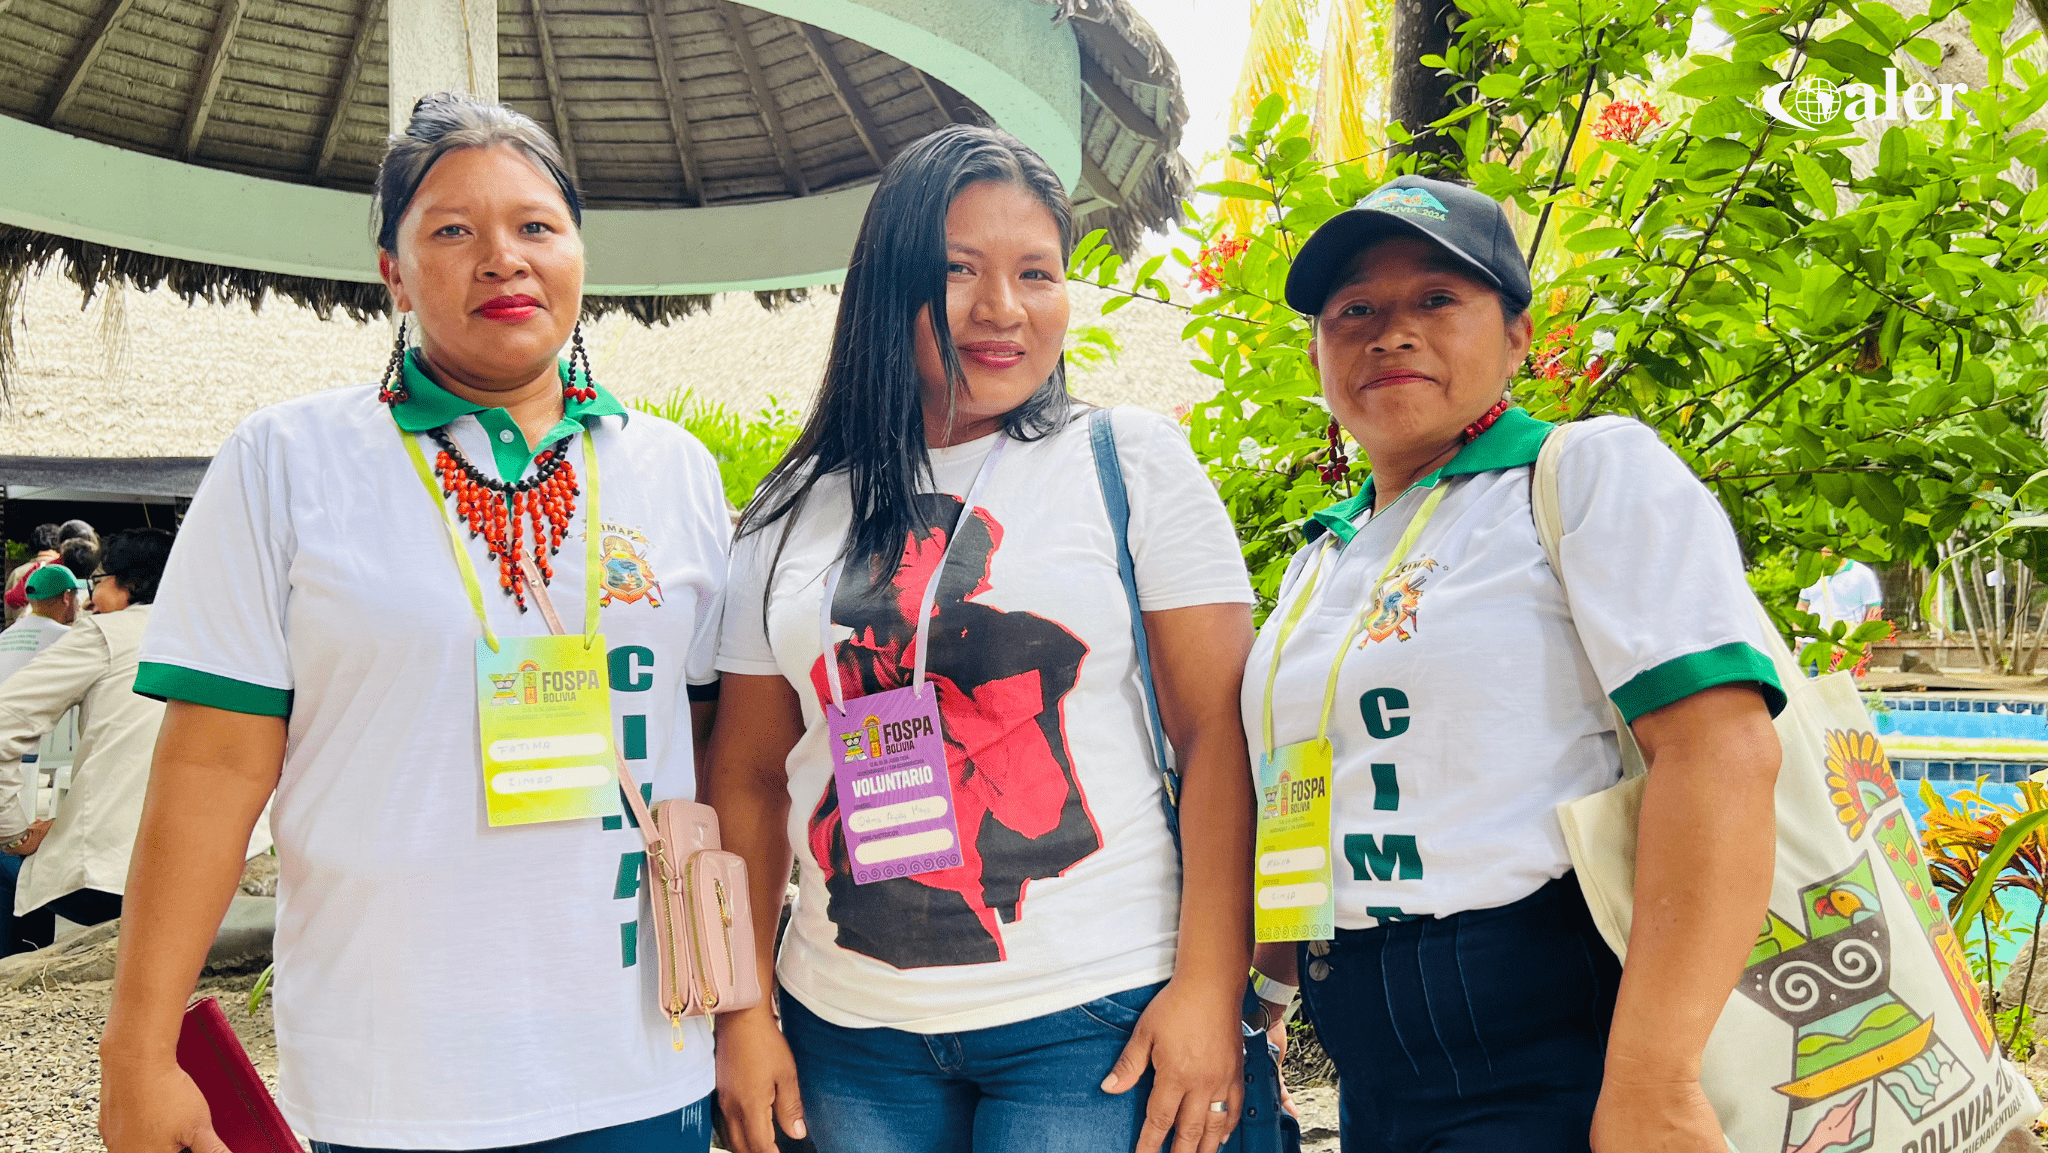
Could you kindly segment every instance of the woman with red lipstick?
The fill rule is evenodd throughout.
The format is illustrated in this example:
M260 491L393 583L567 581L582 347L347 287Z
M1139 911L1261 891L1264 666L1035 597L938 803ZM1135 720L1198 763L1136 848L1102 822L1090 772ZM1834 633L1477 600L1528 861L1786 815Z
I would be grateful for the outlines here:
M1246 972L1250 808L1243 738L1231 712L1250 629L1248 580L1228 516L1177 427L1160 415L1117 409L1110 418L1130 496L1129 538L1166 729L1180 757L1182 869L1161 803L1112 523L1098 482L1087 416L1067 393L1062 362L1072 213L1056 178L1037 156L1004 133L956 125L911 144L883 173L851 257L826 379L806 428L740 523L718 666L726 675L710 761L726 847L748 857L760 938L770 941L794 845L801 891L777 967L763 953L763 988L781 987L779 1024L770 1003L719 1021L719 1092L738 1153L773 1153L775 1127L841 1153L1211 1153L1231 1131L1241 1096L1238 1006Z
M382 385L324 391L255 413L224 444L183 522L141 650L137 691L168 700L128 886L114 1001L103 1043L102 1134L113 1153L224 1153L199 1092L173 1059L181 1013L236 883L249 830L269 799L280 867L274 992L281 1110L316 1151L519 1148L557 1153L703 1153L709 1143L710 1031L700 1018L673 1022L657 1009L640 837L616 815L617 788L602 775L584 791L507 786L542 774L484 774L507 741L485 741L522 665L607 681L610 720L579 717L567 738L601 727L655 798L695 793L694 732L708 725L728 523L711 456L681 428L627 409L592 380L578 327L584 272L580 199L551 140L529 119L505 108L446 95L424 98L380 167L376 200L379 267L404 322Z
M1278 1017L1299 989L1320 1040L1338 1065L1344 1147L1400 1153L1725 1153L1725 1141L1698 1082L1703 1049L1764 921L1774 859L1773 789L1780 758L1772 717L1784 704L1727 518L1712 496L1646 426L1613 416L1587 422L1560 458L1564 572L1552 572L1531 516L1531 469L1551 427L1510 404L1504 389L1530 348L1529 277L1502 206L1467 187L1403 176L1322 225L1304 245L1287 278L1287 301L1315 325L1312 353L1333 418L1362 445L1372 470L1360 495L1318 512L1250 658L1240 705L1267 797L1283 772L1326 788L1332 802L1306 809L1309 847L1258 878L1260 995ZM1555 808L1618 782L1617 713L1651 764L1641 815L1636 914L1625 972L1595 928L1573 876ZM1261 815L1261 864L1269 838L1289 835L1269 804ZM1317 902L1285 900L1315 886Z

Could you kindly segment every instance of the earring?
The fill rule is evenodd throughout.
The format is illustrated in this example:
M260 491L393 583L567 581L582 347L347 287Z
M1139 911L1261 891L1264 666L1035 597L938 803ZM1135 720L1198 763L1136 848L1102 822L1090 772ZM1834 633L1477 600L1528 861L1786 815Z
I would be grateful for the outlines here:
M1328 451L1323 463L1318 466L1320 478L1325 484L1334 485L1343 480L1348 474L1350 462L1342 443L1342 431L1339 423L1333 416L1327 428Z
M579 319L573 331L568 378L564 386L565 404L572 401L588 402L597 398L588 356ZM583 384L577 385L577 373L580 364Z
M405 385L402 368L407 346L407 323L405 318L401 317L392 353L382 378L378 395L379 402L391 405L403 403L409 400L409 392Z

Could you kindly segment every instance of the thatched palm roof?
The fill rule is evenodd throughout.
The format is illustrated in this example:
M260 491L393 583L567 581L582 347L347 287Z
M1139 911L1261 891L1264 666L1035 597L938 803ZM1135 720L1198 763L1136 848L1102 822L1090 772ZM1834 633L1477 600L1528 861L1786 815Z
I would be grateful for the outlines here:
M497 0L499 98L556 131L592 207L601 209L717 207L818 196L872 180L904 144L948 122L988 119L970 100L920 69L854 40L729 0ZM385 0L0 0L0 115L128 150L271 180L363 193L371 184L388 121ZM1192 176L1177 150L1187 113L1176 68L1151 29L1121 0L1014 0L1072 25L1080 56L1083 165L1074 193L1084 229L1103 227L1121 248L1177 215ZM61 262L89 292L95 284L167 285L189 299L260 303L267 293L359 317L385 312L384 290L376 282L287 276L117 249L0 223L0 322L13 284L29 271ZM709 305L706 296L592 298L590 308L661 321ZM5 329L0 327L0 381L5 379Z

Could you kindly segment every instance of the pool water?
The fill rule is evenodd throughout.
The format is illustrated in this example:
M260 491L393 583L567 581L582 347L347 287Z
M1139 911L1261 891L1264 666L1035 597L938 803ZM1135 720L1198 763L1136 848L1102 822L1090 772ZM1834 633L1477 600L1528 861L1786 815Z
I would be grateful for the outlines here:
M2019 782L2048 769L2048 699L2037 695L1873 693L1864 697L1916 828L1923 826L1928 807L1920 794L1922 781L1943 797L1972 788L1986 801L2008 805L2020 804ZM1993 954L2006 963L2021 954L2040 902L2030 894L2006 892L1999 899L2010 912L2008 926L2024 926L2017 939L1997 945ZM1971 942L1971 952L1981 956L1981 943Z

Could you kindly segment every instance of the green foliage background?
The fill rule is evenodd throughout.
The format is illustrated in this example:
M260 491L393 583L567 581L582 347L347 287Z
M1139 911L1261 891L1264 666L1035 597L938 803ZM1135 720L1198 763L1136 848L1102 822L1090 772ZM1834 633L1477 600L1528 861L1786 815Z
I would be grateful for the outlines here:
M1821 546L1865 561L1934 561L1937 541L1991 525L2048 457L2036 432L2048 327L2034 318L2035 301L2048 286L2048 143L2023 123L2048 100L2048 85L2021 53L2039 34L2005 45L2011 0L1939 0L1928 17L1910 20L1880 1L1805 0L1780 9L1715 2L1713 20L1734 37L1719 55L1685 56L1694 9L1646 0L1459 0L1467 19L1449 58L1424 62L1459 76L1467 104L1444 121L1463 147L1448 163L1483 192L1517 205L1532 220L1538 342L1564 371L1516 382L1516 397L1546 420L1618 411L1648 422L1719 495L1752 557L1797 556L1771 583L1795 588L1817 578ZM1270 598L1307 513L1355 490L1364 465L1333 487L1317 476L1329 417L1307 357L1309 326L1280 300L1291 255L1315 227L1394 175L1433 163L1427 154L1326 165L1315 160L1307 119L1275 96L1261 104L1232 147L1257 180L1206 185L1205 190L1258 208L1245 251L1217 263L1218 290L1192 304L1187 328L1220 392L1192 413L1191 434L1236 519L1259 592ZM1891 124L1861 168L1865 139L1839 119L1812 132L1789 128L1752 108L1763 86L1813 77L1883 86L1886 65L1941 59L1925 28L1959 10L1990 65L1990 84L1957 98L1972 119ZM1132 273L1093 236L1076 252L1076 275L1138 296L1169 300L1157 259ZM1591 139L1599 111L1613 98L1659 90L1660 122L1635 138ZM1221 211L1194 221L1204 264L1231 231ZM2000 550L2047 569L2044 534L2010 535Z
M728 501L734 509L743 509L754 496L756 489L801 431L801 417L772 397L754 415L744 417L717 401L696 398L686 390L676 390L662 400L637 399L633 407L682 425L700 440L711 452L718 465Z

